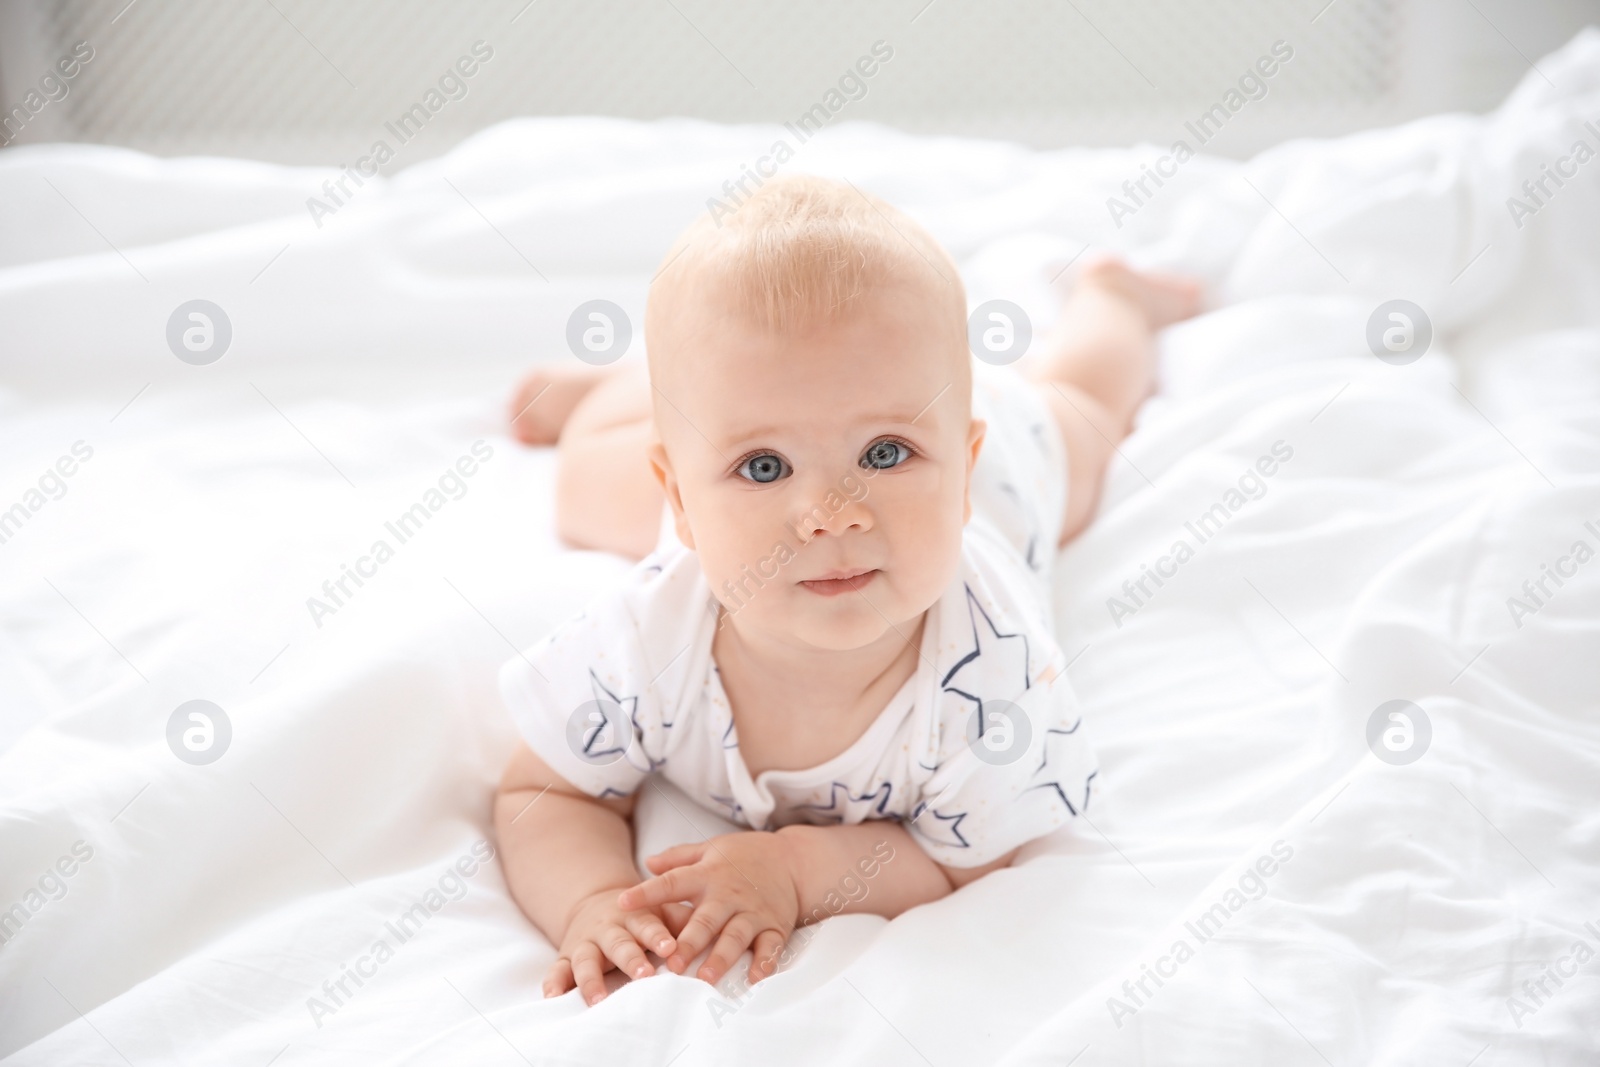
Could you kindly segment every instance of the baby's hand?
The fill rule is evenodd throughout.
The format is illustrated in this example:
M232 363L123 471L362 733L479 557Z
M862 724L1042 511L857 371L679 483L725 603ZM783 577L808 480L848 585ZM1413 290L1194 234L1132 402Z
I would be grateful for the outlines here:
M586 1003L593 1005L606 995L603 975L614 966L633 978L642 978L656 973L640 946L648 946L665 957L677 943L668 928L668 912L664 907L624 908L618 905L617 887L596 892L582 899L575 908L558 951L558 958L547 973L542 989L546 998L563 994L576 984Z
M798 917L799 896L787 848L775 832L751 831L718 836L702 843L681 845L647 858L647 865L657 876L624 891L617 900L623 908L647 908L687 900L695 904L693 915L682 928L666 966L680 975L720 931L721 937L697 976L714 985L750 946L754 952L748 975L752 984L776 970L776 961Z

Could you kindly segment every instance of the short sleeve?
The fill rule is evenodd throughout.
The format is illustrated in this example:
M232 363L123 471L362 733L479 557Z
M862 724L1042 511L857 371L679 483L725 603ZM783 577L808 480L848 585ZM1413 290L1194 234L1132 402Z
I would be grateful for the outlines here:
M528 746L572 785L596 797L630 796L647 775L661 768L670 757L671 729L685 684L683 665L696 659L671 643L695 640L701 635L684 597L686 569L672 566L664 573L660 555L641 561L620 589L603 596L542 641L502 665L499 678L502 699Z
M923 788L922 798L907 823L909 833L935 862L954 868L981 867L1022 845L1065 826L1087 809L1097 763L1084 731L1078 703L1063 670L1054 667L1009 700L982 700L981 730L975 730L977 704L968 700L965 712L947 716L940 726L938 768ZM960 710L960 702L946 705Z

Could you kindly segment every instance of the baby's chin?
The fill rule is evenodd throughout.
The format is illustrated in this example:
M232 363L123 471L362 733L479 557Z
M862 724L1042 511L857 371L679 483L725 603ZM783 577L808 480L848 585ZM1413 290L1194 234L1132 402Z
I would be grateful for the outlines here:
M797 586L792 589L787 605L771 604L772 611L741 613L740 624L756 626L797 646L827 651L846 652L866 647L890 635L898 634L901 640L909 640L916 629L917 618L922 612L893 602L896 598L879 597L870 601L861 594L854 593L825 598Z
M786 629L795 642L821 650L839 652L851 651L868 646L881 639L891 628L888 622L869 607L862 605L863 615L846 623L835 620L826 621L797 618L786 620ZM896 627L904 632L905 625L897 623Z

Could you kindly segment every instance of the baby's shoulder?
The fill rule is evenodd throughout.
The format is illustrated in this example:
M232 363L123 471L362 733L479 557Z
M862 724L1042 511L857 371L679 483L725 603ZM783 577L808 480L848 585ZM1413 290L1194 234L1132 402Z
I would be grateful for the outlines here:
M685 671L708 657L715 624L714 604L695 553L680 546L664 546L644 558L531 649L507 663L505 671L532 677L537 689L557 691L566 702L590 693L595 700L623 701L629 696L638 696L640 705L658 709L669 722L690 680Z
M504 663L499 678L502 699L529 745L568 781L596 796L631 794L643 777L664 767L681 739L693 733L682 716L693 709L704 684L715 620L707 588L694 555L671 550L647 557L530 649Z
M687 614L697 614L709 605L711 596L696 553L678 544L663 544L636 563L614 583L597 593L574 619L594 617L599 625L624 626L649 632L669 628L681 622Z
M598 626L635 633L648 650L664 642L672 643L674 652L689 638L709 643L711 630L702 624L714 613L715 604L696 553L678 544L662 545L634 565L615 585L599 594L585 610L595 616Z

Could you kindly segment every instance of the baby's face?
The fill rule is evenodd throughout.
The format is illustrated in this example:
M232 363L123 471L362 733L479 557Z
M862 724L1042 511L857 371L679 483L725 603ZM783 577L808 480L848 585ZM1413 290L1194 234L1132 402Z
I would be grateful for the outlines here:
M795 335L780 335L698 301L670 323L671 355L658 361L658 426L664 446L652 450L676 516L678 537L696 551L711 588L738 630L801 646L839 650L863 647L895 628L908 639L918 616L938 599L957 568L963 527L970 513L968 484L985 425L971 417L969 356L935 325L920 294L899 287L877 293L841 320Z

